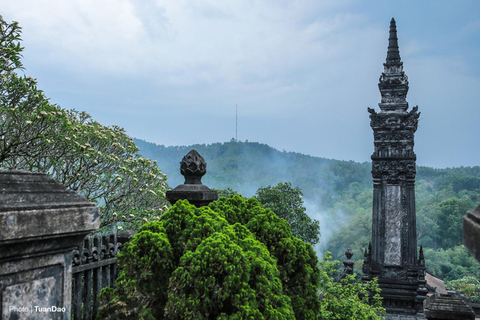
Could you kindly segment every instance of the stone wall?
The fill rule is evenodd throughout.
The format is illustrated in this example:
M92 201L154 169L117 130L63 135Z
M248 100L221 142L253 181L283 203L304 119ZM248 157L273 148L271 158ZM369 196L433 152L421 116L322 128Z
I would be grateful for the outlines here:
M80 246L85 235L98 228L100 221L98 208L76 193L67 190L48 176L43 174L17 171L0 171L0 313L3 319L70 319L71 301L72 251Z

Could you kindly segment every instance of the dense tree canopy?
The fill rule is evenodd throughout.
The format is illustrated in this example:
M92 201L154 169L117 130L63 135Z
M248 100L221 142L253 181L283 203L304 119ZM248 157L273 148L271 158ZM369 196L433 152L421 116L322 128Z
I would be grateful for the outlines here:
M306 209L303 205L302 192L298 187L293 188L290 182L283 182L273 187L269 186L258 189L255 196L262 206L271 210L281 218L285 219L290 224L293 235L313 245L314 245L319 241L320 231L319 221L311 219L306 213Z
M20 28L16 22L9 24L0 18L0 168L47 172L68 188L83 195L101 206L102 226L117 224L124 225L134 229L146 221L157 219L165 209L166 176L160 171L156 163L141 156L132 138L126 135L122 128L115 126L103 126L86 113L65 109L50 103L42 91L37 88L36 80L22 75L21 53L23 49L20 45Z
M142 315L159 319L313 319L320 306L317 296L319 274L316 255L310 245L292 236L288 223L260 205L255 199L245 199L238 195L227 199L223 198L207 207L196 208L185 201L179 201L156 222L145 224L126 246L119 259L121 270L115 291L108 289L104 291L101 317L136 318ZM116 308L123 304L125 308Z

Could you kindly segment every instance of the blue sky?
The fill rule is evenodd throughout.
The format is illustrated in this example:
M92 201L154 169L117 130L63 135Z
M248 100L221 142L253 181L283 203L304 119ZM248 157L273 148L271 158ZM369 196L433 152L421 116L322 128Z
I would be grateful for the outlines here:
M381 97L377 86L386 56L389 22L393 16L397 22L400 52L410 84L407 100L411 106L418 105L421 113L415 148L418 164L437 167L467 166L480 165L480 1L219 1L50 0L0 0L1 15L8 21L17 20L23 28L25 74L38 79L39 86L53 102L63 107L86 111L105 125L115 124L124 127L129 135L159 144L182 145L228 141L235 136L235 105L238 104L238 139L266 143L278 149L343 160L368 161L373 150L373 136L366 107L377 107Z

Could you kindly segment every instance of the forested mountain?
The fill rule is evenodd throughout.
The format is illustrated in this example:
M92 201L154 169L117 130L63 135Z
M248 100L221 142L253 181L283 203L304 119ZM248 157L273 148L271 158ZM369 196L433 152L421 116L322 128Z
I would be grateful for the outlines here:
M161 170L167 174L170 188L184 182L179 170L179 163L185 154L194 148L207 160L207 174L202 180L206 185L219 189L231 188L245 196L252 196L258 188L288 181L303 191L307 214L320 221L322 233L320 240L322 246L316 248L318 253L327 250L331 251L336 259L343 260L346 248L351 247L354 251L356 261L362 262L361 249L367 247L370 240L372 205L372 182L370 162L361 163L328 159L290 152L280 151L261 143L234 141L202 145L165 147L139 140L135 140L143 156L157 160ZM462 246L462 216L480 203L480 166L439 169L417 166L416 191L417 223L418 244L424 246L428 271L447 280L457 279L470 275L480 278L480 265ZM355 270L360 271L358 263Z
M252 196L259 187L276 184L280 182L288 181L301 188L306 198L319 200L326 206L332 205L335 196L341 191L347 189L352 182L357 182L366 188L371 185L370 163L358 163L351 161L341 161L322 158L291 152L279 151L267 145L254 142L233 141L208 145L177 146L167 147L143 141L144 140L134 140L141 150L142 155L158 161L159 168L167 174L169 186L173 187L184 182L180 174L179 163L185 154L194 148L207 160L207 172L202 181L210 187L221 189L231 188L245 196Z

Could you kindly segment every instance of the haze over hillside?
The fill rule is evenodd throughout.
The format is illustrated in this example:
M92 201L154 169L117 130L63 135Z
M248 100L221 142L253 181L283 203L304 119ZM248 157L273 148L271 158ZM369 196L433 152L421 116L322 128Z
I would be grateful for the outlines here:
M187 146L173 146L167 147L137 139L134 142L139 146L142 155L157 161L160 168L167 175L169 187L173 188L184 182L179 169L180 160L192 149L196 149L207 161L207 174L202 178L202 182L211 188L224 189L230 188L247 197L253 196L258 188L287 181L303 190L305 205L309 216L320 221L321 229L321 238L316 250L320 255L327 249L328 241L334 232L347 223L360 211L371 212L372 190L371 163L367 162L362 163L321 158L302 154L277 150L265 144L232 140L228 142ZM466 189L470 191L480 189L480 166L445 169L436 169L425 167L417 167L417 187L423 192L416 197L424 197L423 191L431 197L438 190L450 190L457 192Z

